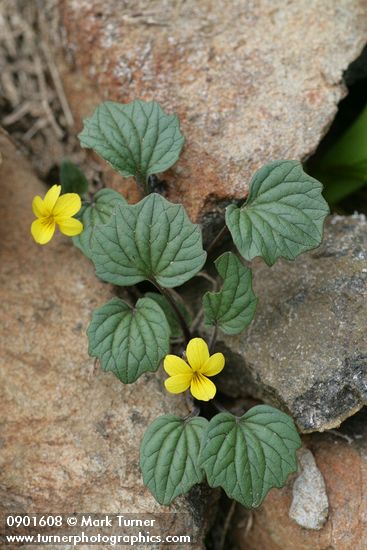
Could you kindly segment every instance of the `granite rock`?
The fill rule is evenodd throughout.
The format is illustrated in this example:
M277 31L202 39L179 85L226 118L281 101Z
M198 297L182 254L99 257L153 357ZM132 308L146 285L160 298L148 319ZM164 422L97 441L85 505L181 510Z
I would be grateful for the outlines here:
M301 431L325 430L339 426L341 422L359 410L367 401L367 345L366 332L367 310L367 220L362 214L350 217L333 217L327 222L323 244L313 252L298 257L295 262L278 261L271 269L260 260L254 262L254 288L259 301L254 321L245 332L233 337L219 335L218 347L227 355L227 368L220 380L221 389L227 394L234 397L249 395L280 407L292 415Z
M337 2L290 0L198 1L142 0L131 1L109 0L60 0L66 55L58 60L68 98L80 129L82 117L90 116L98 102L109 99L126 103L136 98L159 101L167 110L178 114L186 140L185 150L176 167L165 175L168 185L167 197L176 202L183 202L193 219L198 219L200 212L218 211L227 200L245 198L252 173L264 163L281 158L304 159L313 153L335 116L338 102L346 93L342 75L351 62L357 58L366 42L367 28L367 6L365 0L341 0ZM105 179L134 200L138 198L133 182L114 175L109 170ZM65 65L65 59L73 62Z
M324 479L316 464L312 453L308 449L302 448L298 453L299 466L301 473L294 482L292 492L292 502L289 511L289 516L297 522L302 528L320 530L327 520L329 508Z
M1 428L0 451L0 510L4 513L51 513L178 513L163 520L170 523L172 535L182 531L182 519L191 518L198 548L202 548L202 542L211 508L208 501L208 493L198 488L186 497L181 497L169 508L158 505L143 484L139 464L139 444L145 429L155 417L170 412L185 415L187 410L184 400L167 394L163 389L162 373L152 373L141 377L135 385L124 386L111 373L103 373L88 355L86 331L93 309L107 301L112 295L112 288L96 279L93 267L72 244L70 240L59 234L45 247L34 244L29 230L32 219L31 203L34 195L45 193L46 189L35 177L27 164L0 129L0 149L3 161L0 167L0 293L1 309L0 408Z

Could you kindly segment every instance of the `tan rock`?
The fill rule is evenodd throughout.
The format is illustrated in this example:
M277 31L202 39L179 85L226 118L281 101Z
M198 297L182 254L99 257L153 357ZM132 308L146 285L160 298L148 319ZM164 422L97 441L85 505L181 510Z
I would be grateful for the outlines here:
M197 218L203 206L207 211L217 209L219 200L242 199L246 194L250 177L261 164L280 158L304 159L313 152L334 117L338 103L345 93L342 74L361 51L366 41L367 25L367 4L362 0L341 0L337 2L290 0L233 1L191 0L174 2L166 0L138 0L123 2L119 0L61 0L62 18L66 33L67 51L75 62L75 71L64 71L64 82L69 100L80 126L82 117L89 116L98 102L106 99L127 102L137 98L158 100L167 110L178 113L187 142L184 153L175 168L168 173L169 197L175 201L184 203L193 218ZM132 195L133 183L114 177L114 185Z
M45 193L46 189L36 178L5 135L0 130L0 149L3 160L0 170L0 300L1 304L0 415L2 423L0 453L0 508L1 512L116 513L149 513L178 512L172 523L172 535L180 526L181 517L188 515L193 521L199 549L205 532L205 522L202 511L208 500L200 491L179 499L169 508L159 506L143 485L138 460L139 444L147 425L158 415L170 412L186 415L187 410L183 400L162 392L162 376L158 373L144 376L134 385L124 386L111 374L103 373L88 356L85 332L93 309L108 300L112 294L111 287L98 281L91 265L65 236L58 235L45 247L38 246L32 240L29 229L33 217L31 206L33 195Z
M324 478L329 502L329 517L323 528L317 531L303 528L290 518L289 514L292 498L292 480L284 489L271 491L260 509L250 513L241 511L236 520L235 535L239 550L364 550L367 545L367 410L363 410L345 423L340 431L327 434L313 434L304 438L305 444L313 453L316 463Z

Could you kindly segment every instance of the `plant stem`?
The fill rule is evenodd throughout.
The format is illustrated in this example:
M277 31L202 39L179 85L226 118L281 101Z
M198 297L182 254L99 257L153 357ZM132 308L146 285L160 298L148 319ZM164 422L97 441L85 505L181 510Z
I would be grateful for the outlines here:
M211 336L211 339L209 345L209 349L210 353L212 353L217 339L218 327L216 324L215 327Z
M215 399L214 398L212 402L214 406L219 412L225 412L227 413L231 411L229 411L220 403Z
M234 499L231 504L225 519L220 540L218 547L218 550L223 550L225 547L226 538L228 533L233 515L235 511L236 506L236 502Z
M209 257L209 255L218 243L224 236L228 230L227 226L225 223L218 233L212 241L207 248L207 253Z
M194 276L203 278L211 283L213 291L214 290L216 290L218 282L217 281L215 278L210 276L205 270L199 272Z
M142 177L140 174L136 174L135 179L137 183L143 192L144 196L147 196L149 193L147 178Z
M199 415L200 413L200 408L198 406L194 406L194 407L191 411L184 419L185 421L190 419L194 417Z
M156 281L152 284L154 284L159 291L168 301L172 307L178 319L184 335L187 344L191 338L191 333L188 325L182 313L178 307L176 303L168 289L161 287Z
M203 319L204 313L202 308L201 308L194 319L191 325L191 326L192 333L196 333L195 332L201 323Z

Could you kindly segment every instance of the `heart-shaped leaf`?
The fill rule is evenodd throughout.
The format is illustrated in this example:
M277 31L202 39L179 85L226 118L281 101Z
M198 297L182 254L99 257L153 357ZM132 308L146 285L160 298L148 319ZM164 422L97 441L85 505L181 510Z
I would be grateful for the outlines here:
M194 485L203 481L204 473L198 463L201 441L203 433L208 424L207 419L200 417L195 417L185 420L173 415L165 415L154 420L145 433L142 441L140 455L140 462L144 483L150 490L160 504L169 505L176 497L189 491Z
M62 189L62 194L69 193L76 193L80 195L84 195L88 190L88 181L84 174L77 165L72 162L68 160L62 160L60 167L60 181Z
M147 102L140 100L136 100L131 103L123 104L107 101L98 106L91 118L84 120L84 129L78 136L83 147L93 148L102 158L108 162L125 177L134 176L140 181L145 181L149 175L158 173L168 169L177 161L183 145L184 139L180 131L178 118L163 111L158 103L154 101Z
M91 258L91 241L96 226L105 224L110 218L115 208L117 203L126 203L126 201L122 195L112 189L106 188L97 192L94 196L92 203L84 205L78 214L78 218L83 224L83 229L82 233L73 238L73 243L89 258Z
M277 258L282 257L288 260L294 260L299 254L319 246L322 240L324 220L329 212L328 205L322 195L322 184L305 173L300 162L296 161L276 161L266 165L257 171L250 185L249 196L244 206L240 208L231 204L226 210L226 223L231 233L234 243L241 254L245 259L250 260L257 256L262 257L268 265L273 265Z
M96 227L92 241L92 259L95 265L97 275L102 279L117 285L128 286L144 280L155 282L164 287L174 287L182 284L194 276L202 267L206 258L206 254L202 247L202 240L200 228L189 220L183 206L171 203L157 194L151 194L135 205L119 204L109 222L105 225Z
M285 483L289 474L297 470L296 449L300 447L301 441L291 417L272 407L265 405L260 405L253 408L240 418L236 417L229 413L221 413L211 418L202 446L200 462L206 473L209 485L213 487L222 487L230 498L234 499L247 508L257 507L261 504L267 493L273 487L282 487Z
M174 338L180 337L183 334L180 322L178 321L177 316L173 308L169 302L166 297L161 294L156 293L152 292L145 293L145 297L148 297L154 300L161 308L165 314L171 331L171 337ZM192 319L190 314L188 310L182 302L177 301L177 306L181 312L188 325L190 324Z
M252 289L252 273L250 269L243 265L241 261L231 252L226 252L219 257L215 262L216 267L219 274L223 280L223 289L219 292L208 292L204 295L203 300L205 319L207 325L217 325L225 334L237 334L243 330L252 320L256 309L257 299Z
M149 298L142 298L137 301L135 308L118 298L114 298L106 304L94 311L91 323L87 331L89 342L89 354L94 357L98 357L104 371L111 371L124 383L132 383L145 372L156 371L162 359L169 351L169 327L165 315L157 303Z

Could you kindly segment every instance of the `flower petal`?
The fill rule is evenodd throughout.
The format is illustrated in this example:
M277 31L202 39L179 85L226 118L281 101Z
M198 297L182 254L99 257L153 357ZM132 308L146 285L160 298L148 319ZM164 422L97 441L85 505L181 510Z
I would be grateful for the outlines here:
M66 218L74 216L81 208L81 199L79 195L75 193L66 193L58 198L55 205L53 210L53 214L56 218L56 222L59 223L58 218Z
M188 362L194 371L197 371L201 369L209 359L209 352L208 347L205 341L201 338L194 338L189 341L186 350L186 355Z
M38 218L46 217L50 214L49 213L45 207L43 199L39 196L35 196L32 202L32 208L34 215Z
M44 202L44 206L46 209L49 215L52 211L58 199L61 192L61 185L53 185L48 191L45 196L43 202Z
M170 376L186 374L190 374L192 377L192 370L188 364L184 360L177 356L173 355L167 355L165 358L163 363L164 369Z
M181 393L188 389L190 386L192 378L192 370L191 373L180 374L178 375L172 376L165 380L164 384L166 389L171 393L178 394L176 393Z
M219 373L223 370L225 363L225 359L223 354L221 353L214 353L208 360L205 364L200 370L200 372L204 375L209 376L213 376Z
M38 244L45 244L50 241L53 236L55 229L55 223L52 219L46 218L41 218L43 219L38 219L33 222L31 226L31 232L34 239Z
M199 373L195 373L192 380L190 389L192 394L196 399L204 401L208 401L214 397L216 393L216 387L214 383L205 376Z
M58 224L60 231L65 235L70 236L74 236L80 234L83 230L83 224L78 220L74 218L66 218L62 219L55 219Z

